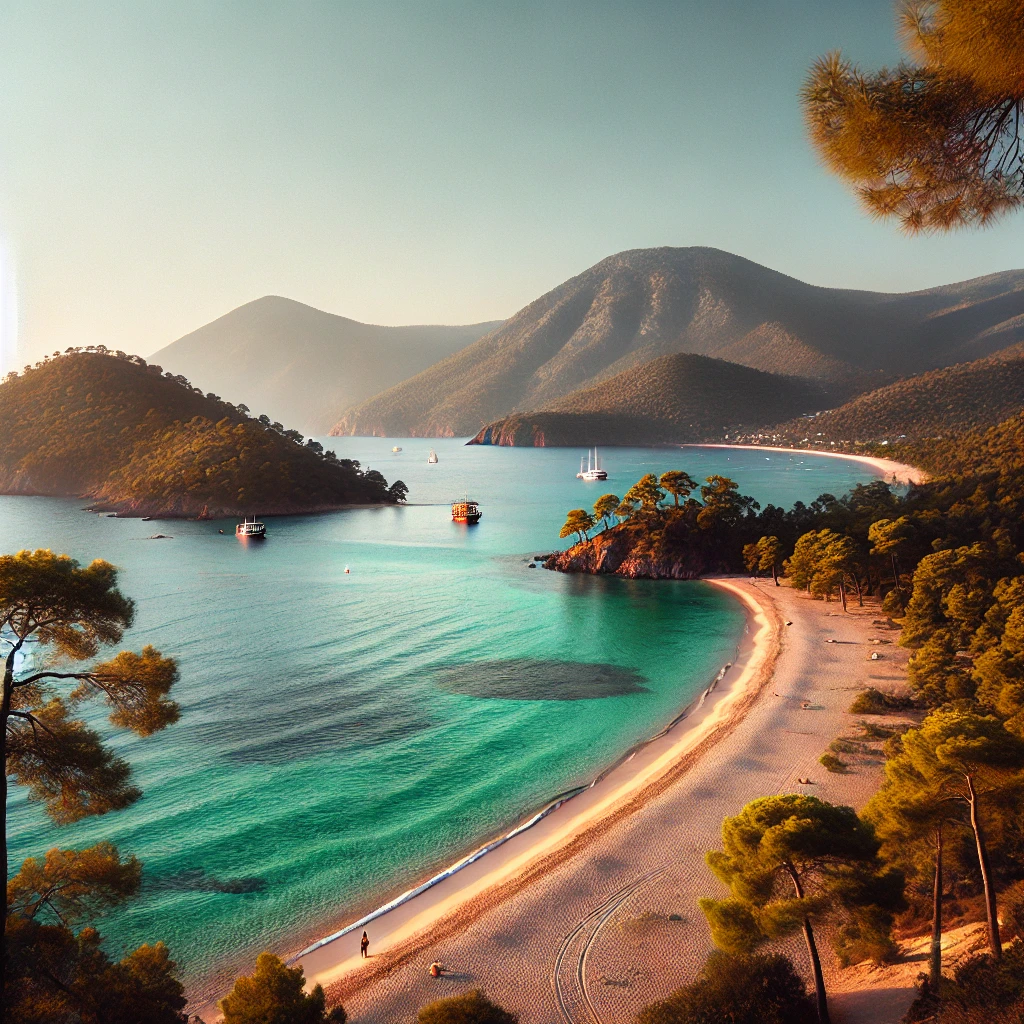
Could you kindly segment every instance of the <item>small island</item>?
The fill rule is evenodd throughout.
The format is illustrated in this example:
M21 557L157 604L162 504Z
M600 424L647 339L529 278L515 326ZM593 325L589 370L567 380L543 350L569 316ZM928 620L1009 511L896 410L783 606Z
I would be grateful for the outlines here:
M208 518L249 514L276 515L325 511L353 505L394 504L403 501L408 490L400 480L390 485L380 473L324 450L320 443L263 416L253 417L244 405L234 405L211 393L205 395L181 375L170 374L136 356L92 346L53 355L21 373L9 373L0 384L0 494L73 496L89 500L93 509L127 517Z

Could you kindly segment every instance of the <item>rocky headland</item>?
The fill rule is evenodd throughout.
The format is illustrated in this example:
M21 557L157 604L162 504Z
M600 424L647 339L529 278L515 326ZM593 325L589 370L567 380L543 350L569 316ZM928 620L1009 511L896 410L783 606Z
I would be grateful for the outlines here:
M718 559L709 557L707 553L691 548L667 550L663 545L651 546L644 537L621 527L614 527L567 549L550 555L544 563L546 569L572 573L609 574L632 578L689 580L699 578L717 570Z

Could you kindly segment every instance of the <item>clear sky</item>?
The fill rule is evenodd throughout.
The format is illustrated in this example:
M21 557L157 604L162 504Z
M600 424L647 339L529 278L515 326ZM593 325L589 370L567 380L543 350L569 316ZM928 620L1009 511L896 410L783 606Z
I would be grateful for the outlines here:
M898 59L891 0L685 0L604 2L249 2L6 0L0 11L0 235L16 276L21 363L67 345L101 343L145 354L244 302L272 292L363 321L382 323L463 323L503 317L614 251L656 245L715 245L817 284L904 291L1024 265L1024 218L986 232L912 240L863 216L842 186L820 169L804 138L797 93L811 59L836 45L871 66Z

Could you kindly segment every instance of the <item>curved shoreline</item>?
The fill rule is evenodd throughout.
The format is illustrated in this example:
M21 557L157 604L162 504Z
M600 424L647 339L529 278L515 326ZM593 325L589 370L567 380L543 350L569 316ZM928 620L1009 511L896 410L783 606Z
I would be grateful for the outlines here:
M744 717L770 677L779 652L780 632L777 611L725 578L704 580L733 594L746 613L746 626L734 661L723 668L714 681L658 734L629 750L590 784L561 795L510 832L477 849L448 868L369 914L306 947L288 959L303 965L308 986L323 984L334 1001L345 997L402 964L425 947L457 931L496 904L502 902L569 857L673 783ZM342 939L375 920L371 962L360 959L354 934L348 943ZM216 1004L211 1000L189 1012L211 1012ZM706 700L714 690L718 699Z
M765 445L710 443L680 444L681 449L692 447L768 451L846 459L871 466L883 479L894 476L899 483L910 484L919 484L929 481L930 475L924 470L907 464L884 458L848 453Z
M553 797L539 810L507 832L483 844L451 865L357 920L314 942L286 960L289 965L395 910L428 891L527 831L577 797L596 787L616 769L633 759L636 754L670 732L681 722L703 708L705 702L734 664L730 661L722 667L708 686L659 732L631 747L614 762L601 771L591 782L577 786Z

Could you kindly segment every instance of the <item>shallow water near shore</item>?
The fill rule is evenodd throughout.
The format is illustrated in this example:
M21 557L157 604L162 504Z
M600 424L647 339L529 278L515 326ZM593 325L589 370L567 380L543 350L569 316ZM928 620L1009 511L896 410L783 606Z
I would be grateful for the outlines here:
M565 512L610 491L620 494L643 473L681 467L697 478L723 472L761 502L787 506L874 479L868 467L835 459L715 449L607 449L608 482L576 481L579 451L467 447L455 440L328 438L324 445L409 485L409 507L350 510L326 515L267 519L268 540L244 546L233 537L234 522L151 522L112 519L83 512L78 501L0 496L0 552L46 546L83 559L104 557L122 568L121 588L137 601L137 621L123 646L155 645L180 660L182 721L147 741L113 732L113 746L132 762L145 798L124 812L58 829L15 787L10 798L11 866L54 845L76 848L107 838L145 862L142 896L98 923L114 956L144 941L166 940L186 979L199 990L214 986L266 947L287 954L514 824L560 791L590 779L629 748L665 725L733 658L745 621L740 605L708 584L572 577L527 567L532 555L553 550ZM484 510L478 527L453 525L446 503L468 493ZM104 731L102 708L87 714ZM431 445L441 461L426 465Z

